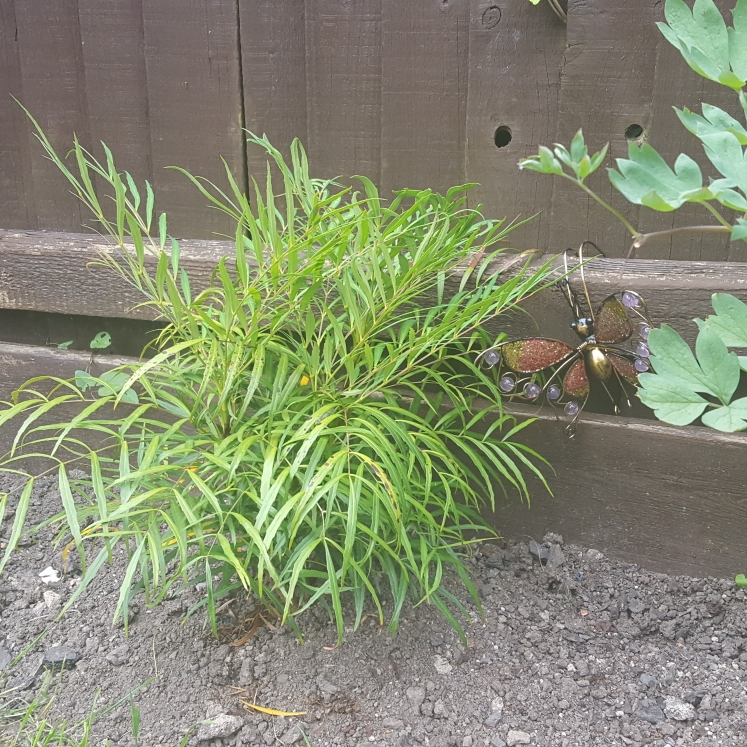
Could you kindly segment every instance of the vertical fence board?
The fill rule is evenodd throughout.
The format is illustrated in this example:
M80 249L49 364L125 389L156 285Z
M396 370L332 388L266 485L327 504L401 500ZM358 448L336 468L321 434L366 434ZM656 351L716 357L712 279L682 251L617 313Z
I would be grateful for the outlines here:
M709 177L720 177L705 155L700 141L682 126L672 107L685 108L700 113L703 101L721 107L739 119L744 118L736 96L730 89L703 78L690 69L679 53L671 44L662 40L658 50L656 82L653 93L653 117L650 138L652 144L671 166L681 152L685 152L700 164L706 185ZM660 259L734 261L747 259L747 244L741 242L729 243L727 238L717 234L698 234L651 240L638 252L641 258ZM641 210L641 230L654 231L690 225L708 225L716 222L707 209L694 205L688 205L675 212L659 213L648 210ZM730 13L724 11L733 7L733 0L716 0L718 5L730 24ZM733 215L731 211L724 210L724 215Z
M152 180L146 75L145 68L141 0L113 4L108 0L77 0L85 74L91 144L98 158L101 140L112 150L118 169L129 171L141 187L144 179Z
M241 180L244 156L239 72L238 19L236 0L143 0L144 37L154 181L157 194L156 209L168 212L170 233L180 236L207 238L219 233L233 233L235 229L222 213L208 208L206 199L179 173L164 168L177 165L227 188L221 155L226 159L237 180Z
M297 137L307 146L306 50L305 43L305 8L296 0L256 0L239 3L241 56L246 129L257 135L267 135L271 143L287 157L291 141ZM248 173L262 185L266 169L266 154L256 146L247 146Z
M540 210L540 216L511 235L510 244L521 247L540 246L544 249L549 246L549 218L552 190L552 178L518 170L519 159L536 152L538 143L548 143L555 139L559 82L559 67L565 44L565 27L545 4L535 7L524 0L509 0L498 5L486 0L471 0L469 58L469 85L467 115L467 179L481 184L470 196L471 203L484 203L484 213L490 217L525 218ZM498 127L509 127L511 139L507 146L498 148L495 143L495 134Z
M322 177L363 174L380 184L381 128L381 70L382 66L381 29L382 8L380 0L306 0L306 54L309 148L312 173Z
M390 198L392 190L405 187L426 188L442 191L465 181L465 145L469 27L469 0L428 0L418 3L384 0L382 32L381 157L381 188L383 198Z
M22 102L37 120L54 146L62 156L70 149L75 132L85 146L90 142L87 126L87 107L84 68L76 4L59 0L16 0L15 7L21 68ZM78 200L70 194L69 184L50 161L45 158L41 147L24 121L29 144L32 186L38 226L47 229L66 231L80 231L81 225L88 217Z
M653 3L610 3L605 0L569 0L567 47L561 75L560 108L556 141L568 146L573 135L581 127L590 150L597 151L608 141L610 146L605 164L588 181L590 187L605 200L621 211L636 226L639 210L630 205L609 183L605 166L614 166L614 158L628 156L628 143L625 132L630 125L638 125L648 132L651 118L651 99L654 85L656 52L661 36L654 23L660 18L660 9ZM557 248L576 247L586 239L594 240L608 256L625 256L632 240L623 226L576 187L562 179L554 178L552 218L554 233L557 237Z
M29 145L23 113L10 95L22 100L20 59L18 47L16 17L13 0L0 0L0 134L0 214L0 225L19 228L36 228L36 221L33 191L31 185Z

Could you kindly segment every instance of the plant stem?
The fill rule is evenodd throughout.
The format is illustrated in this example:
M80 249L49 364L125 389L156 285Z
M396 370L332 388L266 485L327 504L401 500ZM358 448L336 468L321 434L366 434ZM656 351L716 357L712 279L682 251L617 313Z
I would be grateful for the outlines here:
M635 256L635 252L645 243L650 239L687 233L710 232L724 233L731 232L732 227L728 225L724 226L703 225L701 226L689 226L664 230L643 234L639 234L632 243L626 258L629 259Z
M599 204L619 220L635 240L640 234L624 217L624 216L601 198L589 188L580 180L563 173L564 177L576 184Z
M706 201L703 201L697 204L700 204L708 210L719 222L722 226L726 227L730 231L732 230L732 226L728 223L712 205Z

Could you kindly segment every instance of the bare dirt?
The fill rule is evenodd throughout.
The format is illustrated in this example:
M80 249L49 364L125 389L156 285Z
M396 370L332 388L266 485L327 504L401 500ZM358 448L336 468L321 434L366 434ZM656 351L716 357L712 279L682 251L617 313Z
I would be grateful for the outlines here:
M505 744L562 747L614 745L697 745L716 747L747 746L747 597L730 580L664 576L606 558L597 550L566 545L554 534L544 538L550 561L543 566L529 553L528 540L481 545L469 562L483 602L484 616L461 594L468 611L466 647L433 606L409 607L394 639L371 616L337 648L335 630L322 610L302 616L303 646L288 629L260 628L248 642L235 646L247 632L250 605L238 598L222 611L223 639L215 641L198 613L184 623L184 613L196 599L195 592L173 597L152 610L142 604L133 614L129 635L111 623L123 570L123 556L107 567L61 622L54 619L80 579L75 570L46 585L38 575L47 567L61 570L60 550L52 548L50 530L25 543L0 580L0 685L19 688L14 695L32 699L44 677L43 656L53 647L66 646L81 656L78 663L60 673L53 713L73 721L85 718L99 690L98 708L110 705L145 682L152 681L132 698L141 711L140 744L177 746L190 729L189 745L236 747L244 745L395 745L399 747L501 747ZM93 745L133 746L130 704L124 704L95 722ZM42 484L34 496L33 519L59 505L53 482ZM304 712L298 717L277 717L250 710L242 701L277 710ZM49 632L14 666L7 664L45 630ZM0 737L11 740L12 725Z

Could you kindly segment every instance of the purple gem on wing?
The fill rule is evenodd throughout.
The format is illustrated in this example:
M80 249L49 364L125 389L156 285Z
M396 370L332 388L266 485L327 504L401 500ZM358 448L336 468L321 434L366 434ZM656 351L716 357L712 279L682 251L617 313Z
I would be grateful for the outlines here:
M635 370L641 373L648 371L650 366L648 362L642 358L638 358L634 363Z
M537 383L531 382L525 385L524 389L524 393L527 398L532 399L536 399L541 394L541 387Z
M557 401L561 396L562 392L561 388L557 385L554 384L548 387L547 394L547 398L552 402Z
M575 417L578 413L580 409L578 402L574 401L570 401L565 405L564 409L564 413L569 417Z
M652 328L648 325L642 325L639 330L639 336L640 336L642 340L647 340L650 332Z
M622 294L622 304L627 308L636 308L641 304L636 294L627 291Z
M515 380L509 376L505 376L500 379L499 384L500 390L504 393L510 393L514 391L515 385Z
M487 352L484 357L485 361L489 367L493 367L500 362L501 357L499 351L492 350Z
M642 343L639 343L636 348L636 355L642 358L649 358L650 352L646 344Z

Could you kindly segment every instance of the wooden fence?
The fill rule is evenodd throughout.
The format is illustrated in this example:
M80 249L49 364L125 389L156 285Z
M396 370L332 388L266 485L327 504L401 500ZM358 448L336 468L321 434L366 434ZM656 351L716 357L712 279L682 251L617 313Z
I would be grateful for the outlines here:
M611 142L609 162L627 153L627 132L654 144L669 160L686 149L711 173L695 141L679 125L671 106L697 108L702 100L734 110L732 94L692 73L654 27L662 15L662 2L632 3L625 0L569 0L567 27L542 3L536 7L525 0L225 0L0 0L0 321L15 313L108 320L106 324L145 324L132 289L87 266L103 245L95 236L80 234L87 217L34 139L24 115L9 93L28 107L59 150L66 151L75 132L85 145L103 140L113 149L119 166L156 186L157 209L167 211L172 233L196 240L183 242L182 262L197 286L206 283L217 260L232 249L217 239L231 228L180 175L163 167L177 164L220 183L222 155L241 184L264 173L264 156L246 145L241 127L267 135L284 150L295 136L304 140L315 176L365 174L386 193L405 186L441 189L471 180L481 184L471 195L490 217L542 214L513 235L513 244L551 254L592 238L612 257L624 256L630 243L623 230L593 204L559 180L518 171L517 162L543 144L568 141L581 125L592 148ZM498 509L497 525L508 533L538 536L552 529L658 571L727 574L743 570L743 538L747 527L745 438L697 428L677 429L648 420L586 415L575 440L568 441L552 418L543 416L527 437L555 467L554 498L537 497L531 510L512 502ZM589 267L590 287L595 300L626 287L643 293L656 322L669 322L692 341L694 317L707 315L713 291L747 292L747 250L710 236L647 243L641 261L602 260ZM34 374L70 375L89 360L86 354L43 347L44 336L19 317L16 329L0 329L0 399ZM518 334L539 328L545 336L568 336L568 304L551 292L527 304L532 316L511 321L508 330ZM665 216L631 208L611 189L603 172L595 181L597 190L647 231L705 220L695 209Z
M491 217L541 215L514 235L515 244L553 252L592 238L611 256L622 256L627 248L625 231L580 193L558 179L517 171L517 160L536 151L538 144L568 141L580 126L595 149L611 141L608 165L627 152L627 136L638 132L670 159L687 149L705 165L698 142L679 125L671 106L698 108L702 99L734 110L734 94L693 74L654 25L663 15L662 1L569 0L567 27L542 3L535 7L526 0L151 0L0 0L0 227L78 231L87 219L34 139L13 94L33 113L58 149L68 149L75 131L84 144L108 143L121 167L153 183L176 236L210 239L228 228L219 212L204 209L204 200L181 175L163 168L175 164L222 182L220 156L224 156L240 182L249 174L264 177L264 157L256 150L246 150L242 127L267 136L282 149L296 136L306 144L314 173L323 176L363 174L373 179L387 196L395 188L426 186L441 190L466 181L481 183L472 196ZM747 247L707 236L648 244L646 258L744 260ZM630 208L610 187L603 172L595 182L602 194L649 230L705 219L695 207L673 217ZM511 140L497 148L496 132Z

